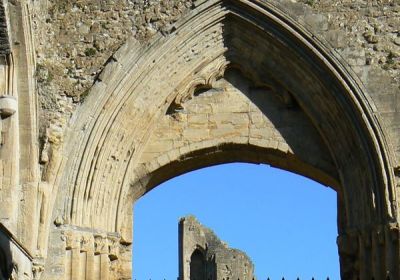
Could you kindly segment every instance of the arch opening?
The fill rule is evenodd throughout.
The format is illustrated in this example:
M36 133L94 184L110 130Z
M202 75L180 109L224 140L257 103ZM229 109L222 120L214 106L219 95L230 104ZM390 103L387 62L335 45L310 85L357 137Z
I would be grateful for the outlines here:
M386 274L399 275L398 262L398 245L389 246L394 238L392 233L398 230L396 200L390 154L378 120L362 86L334 55L311 34L292 21L274 6L259 0L227 1L212 0L198 2L184 19L178 22L172 32L166 36L159 36L144 47L130 40L112 59L82 107L76 112L64 153L68 157L61 162L53 179L57 196L49 210L48 220L41 227L52 225L54 220L61 221L51 233L56 236L67 227L71 232L93 230L92 238L95 250L101 251L100 241L129 247L131 243L130 205L157 184L171 177L204 166L235 161L267 163L308 176L335 188L339 195L339 236L338 244L341 256L342 278L349 279L385 278ZM48 236L44 236L39 247L47 249ZM242 87L245 80L250 80L251 85ZM387 255L383 262L373 261ZM235 74L234 68L239 68L239 75ZM273 109L279 112L274 119ZM47 229L42 229L45 235L49 233Z
M191 256L190 265L190 280L206 280L206 275L205 266L206 262L204 254L198 249L196 249Z
M232 163L197 170L163 183L137 201L134 210L134 261L133 273L136 278L176 277L177 261L177 222L180 217L192 214L199 218L200 223L212 229L231 248L236 248L247 253L255 266L257 278L308 278L315 277L324 279L328 276L332 279L338 278L339 268L336 241L337 234L336 215L336 193L330 189L304 177L285 171L263 165ZM155 255L162 248L162 259L169 260L158 270L151 270L151 263L157 261Z

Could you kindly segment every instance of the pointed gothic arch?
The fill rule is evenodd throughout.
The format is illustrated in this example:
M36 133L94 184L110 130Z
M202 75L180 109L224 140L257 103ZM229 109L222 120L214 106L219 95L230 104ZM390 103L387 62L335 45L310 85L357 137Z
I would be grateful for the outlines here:
M126 262L127 258L119 258L119 250L129 250L131 242L131 204L156 185L170 178L194 169L220 163L236 161L261 162L302 174L332 187L338 192L339 208L339 235L338 242L341 261L341 274L344 279L368 278L385 279L386 273L398 277L397 213L390 153L377 116L364 88L338 57L312 35L270 4L256 0L197 1L193 10L172 27L169 34L158 35L148 46L130 40L114 55L93 87L88 98L75 114L66 140L64 157L53 180L57 194L46 227L56 220L58 225L43 233L52 236L64 235L69 249L100 255L101 272L108 277L113 261ZM48 238L44 235L42 247L46 248ZM373 260L385 256L380 263Z

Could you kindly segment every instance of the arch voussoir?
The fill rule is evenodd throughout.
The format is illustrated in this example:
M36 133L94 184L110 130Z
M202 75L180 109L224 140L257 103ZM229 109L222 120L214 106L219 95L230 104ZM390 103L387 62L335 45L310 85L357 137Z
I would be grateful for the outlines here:
M218 1L198 1L191 11L177 23L169 34L159 35L146 46L130 40L114 55L92 89L88 98L73 118L65 150L68 155L58 178L58 197L54 206L52 220L61 215L63 221L50 233L50 237L60 235L65 236L65 259L82 251L100 255L100 272L113 280L122 277L117 270L110 269L121 265L125 274L130 260L132 203L163 181L192 170L216 164L237 161L269 164L307 176L338 191L339 207L339 229L338 246L341 259L341 271L343 279L384 279L388 273L394 278L398 277L399 239L393 177L385 140L365 91L337 58L333 56L323 44L273 6L258 0ZM73 276L79 278L79 273L71 262ZM87 262L91 270L94 262Z

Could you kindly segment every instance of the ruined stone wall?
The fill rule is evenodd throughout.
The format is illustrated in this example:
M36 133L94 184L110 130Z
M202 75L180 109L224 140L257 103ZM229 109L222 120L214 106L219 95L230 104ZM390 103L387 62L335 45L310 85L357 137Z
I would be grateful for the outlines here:
M9 31L8 30L8 21L3 1L0 1L0 55L5 56L3 55L8 55L10 52Z
M349 30L350 26L354 26L354 22L349 22L348 25L336 27L337 21L329 21L334 15L342 17L340 20L345 19L347 20L349 14L354 14L357 19L356 22L361 22L365 19L365 15L360 12L355 10L354 12L352 8L346 8L345 3L338 4L339 6L338 10L332 10L324 11L318 14L317 10L313 10L314 4L312 8L311 5L312 3L295 3L283 2L275 4L283 6L284 11L288 9L295 19L302 23L306 25L317 35L321 36L321 40L327 40L333 44L337 43L336 48L337 51L342 53L346 62L348 60L348 64L354 68L352 71L356 71L358 73L362 73L363 75L360 74L359 78L363 80L366 84L369 80L368 72L364 72L371 69L378 69L375 71L378 71L391 82L386 84L391 89L391 83L395 85L395 80L390 77L391 70L387 69L380 64L374 65L367 65L367 61L365 59L365 65L359 69L362 69L358 72L359 68L354 67L353 63L355 60L357 64L362 63L359 61L363 61L362 52L363 51L357 48L356 46L349 56L347 52L349 49L348 45L351 45L353 41L352 36L359 35L359 30ZM87 185L81 184L86 188L94 189L88 186L92 184L96 188L103 191L95 191L96 196L98 193L99 197L106 196L113 192L117 192L120 190L114 190L110 191L110 187L116 182L110 182L118 180L108 172L124 173L125 168L119 168L117 167L124 164L129 160L125 158L132 155L130 154L137 149L134 155L134 160L132 160L132 165L136 165L137 161L136 155L138 154L137 150L144 149L145 145L141 143L137 145L136 140L125 145L120 143L118 145L123 145L124 147L120 149L117 153L109 152L107 149L107 153L104 152L105 156L101 155L99 161L100 163L98 167L96 158L96 165L93 171L88 172L88 174L92 174L96 172L104 172L102 176L98 176L88 181ZM165 90L164 94L166 94L166 90L163 86L178 86L172 84L174 83L168 84L169 81L167 75L165 75L165 79L162 79L162 83L156 83L156 79L160 77L158 76L153 80L148 80L148 87L146 83L143 83L142 91L148 93L148 95L138 100L138 104L141 104L143 109L143 107L149 110L143 114L143 118L139 118L135 121L134 115L137 109L141 114L142 112L137 107L133 106L134 109L130 111L132 112L125 118L121 117L118 121L113 127L122 127L121 130L123 130L122 135L115 136L115 139L122 139L123 136L125 136L124 133L127 132L128 136L137 139L142 139L141 136L132 136L135 135L141 135L143 132L143 142L146 142L147 140L148 133L150 133L150 129L144 129L145 125L150 123L154 121L155 123L158 116L157 113L151 112L150 110L155 104L148 102L148 99L151 99L150 94L155 94L159 88ZM123 68L124 67L133 67L129 62L121 61L120 58L123 57L121 53L127 52L126 50L119 53L108 60L106 54L102 59L101 57L102 51L95 49L96 48L90 49L93 47L87 48L92 43L86 43L80 48L81 58L84 57L84 61L86 61L88 67L84 67L86 70L93 66L90 61L92 61L98 65L99 69L108 61L108 71L103 75L97 76L97 73L92 76L91 80L86 79L84 75L78 74L85 80L89 80L88 85L90 86L93 80L98 79L97 85L100 86L94 90L96 93L96 89L101 88L102 84L101 81L106 80L106 76L114 75L109 73L113 71L109 69L114 69L120 67L121 64ZM190 143L194 143L193 138L198 138L202 136L197 134L192 138L191 131L195 130L195 126L202 125L202 121L207 123L209 126L211 137L208 135L205 136L210 137L210 141L215 140L215 135L212 135L213 132L222 134L228 131L232 126L226 123L233 120L236 122L232 115L228 115L226 119L221 119L221 121L215 121L215 125L217 125L216 130L212 121L214 116L209 119L209 117L206 113L203 119L198 119L199 123L190 123L191 120L188 120L188 126L184 126L185 121L183 119L176 127L177 129L184 128L186 132L183 132L183 138L187 137L186 142ZM85 226L92 224L94 224L90 222L95 220L97 225L105 225L104 216L102 215L88 215L82 213L88 213L81 210L88 206L89 212L93 205L99 205L99 207L93 208L100 213L107 212L106 208L104 201L108 202L108 199L104 199L96 201L91 200L89 195L89 198L85 197L85 201L81 203L83 204L76 207L76 203L72 206L77 208L75 209L69 209L65 211L70 212L75 214L75 212L80 213L81 217L78 215L74 216L71 223L81 223L80 220L84 221ZM51 129L46 128L47 132L46 133L47 135L51 135L52 131L56 131L58 134L56 135L60 137L53 141L52 137L48 137L49 140L46 144L45 140L43 146L44 147L42 155L42 163L46 164L50 160L51 162L51 152L47 156L46 151L53 151L52 150L53 142L57 143L62 143L63 137L62 132L65 125L65 120L61 123L56 119L52 124L56 129L49 128ZM163 40L164 38L168 38L168 32L161 35L154 33L153 36L139 36L140 33L132 33L131 36L136 38L138 42L136 43L141 46L137 49L143 51L142 55L146 54L145 50L147 46L148 39L153 38L162 38L158 40ZM188 70L188 76L190 71L189 62L191 60L199 59L200 55L196 55L195 50L194 53L188 54L185 58L180 53L176 60L180 59L179 60L179 64L174 64L180 67ZM161 146L167 150L156 150L157 141L158 139L151 139L153 146L149 146L149 150L145 151L149 153L146 155L152 156L158 152L161 154L166 151L168 151L167 147L169 144L162 143ZM64 93L65 100L68 100L69 104L73 104L70 107L72 112L75 106L81 106L77 104L82 101L74 95L67 96L69 94ZM81 199L76 199L71 196L77 193L83 197L86 190L80 193L71 187L70 191L70 195L67 195L68 199L74 200L79 202ZM115 225L114 218L111 214L107 216L107 227L110 231ZM157 167L171 160L165 153L163 158L159 159L160 161L155 163ZM385 106L385 110L395 110L396 103L390 103L387 108ZM136 125L136 123L140 123L138 127L131 135L129 130L131 126L132 127ZM161 73L160 69L169 69L161 63L156 67ZM233 127L232 130L233 133L240 133L240 127ZM172 135L173 140L181 136L175 131L176 133ZM63 117L69 114L64 114L61 109L57 114ZM335 114L334 108L326 114ZM102 18L103 17L99 16L95 20L101 22ZM130 144L132 144L133 149L126 150ZM158 5L156 1L155 3L149 5L149 7L154 7L154 5ZM329 50L336 55L335 48ZM122 44L124 41L124 38L119 41L116 39L114 39ZM249 125L250 122L248 122L243 125L244 128ZM364 35L361 35L360 40L365 40ZM176 148L184 150L184 145ZM79 49L80 43L73 47ZM129 91L131 87L127 87L123 90ZM363 7L364 3L359 3L359 7ZM239 117L240 121L243 121L245 113L243 117ZM68 36L68 38L73 38L73 33ZM217 110L210 113L221 113ZM138 14L142 13L146 14L146 9ZM201 47L203 42L199 43L197 46ZM86 129L86 126L82 126L82 131ZM185 10L188 11L193 7L191 6ZM326 5L326 7L331 8L332 5ZM152 59L153 63L155 63L157 59ZM68 218L69 213L67 213L64 215ZM204 39L198 38L197 40L201 41ZM290 53L284 55L290 57ZM385 96L391 92L385 92ZM108 102L104 107L110 105ZM285 145L283 149L286 147L286 151L289 151ZM85 102L83 99L83 105L88 99L87 98ZM119 142L114 140L113 143L117 143ZM175 27L171 26L171 31ZM81 34L79 30L76 34ZM94 61L98 58L100 59L96 62ZM60 87L64 84L60 82ZM179 118L179 113L175 115ZM99 167L101 163L104 167ZM66 224L71 221L66 220ZM344 41L342 48L340 46ZM158 96L164 93L160 92ZM211 35L208 39L213 38ZM86 74L86 78L87 77L91 76ZM54 23L50 26L54 27ZM46 179L45 175L42 179ZM194 51L196 46L193 46ZM183 18L185 13L183 11ZM78 55L71 57L78 57ZM116 208L114 205L112 209ZM382 36L386 39L385 35ZM171 71L173 74L173 70L168 70ZM70 15L73 15L72 11ZM112 36L114 33L108 36ZM144 107L143 104L147 104ZM130 109L126 109L127 112ZM51 112L51 110L47 111L47 112ZM120 136L122 138L116 138ZM45 164L45 170L47 168ZM385 52L383 55L386 56ZM45 76L46 77L50 77L52 76ZM164 106L162 105L156 105L159 106ZM86 32L88 29L86 27ZM84 41L86 39L81 39ZM267 51L263 53L268 53ZM348 56L346 59L346 54ZM149 59L149 64L151 61ZM43 80L48 80L47 78ZM166 100L167 102L171 100ZM100 154L103 150L99 152ZM357 175L353 177L358 177ZM59 53L63 53L62 51ZM46 110L42 111L46 112ZM90 27L89 30L90 33ZM49 64L52 65L52 63ZM167 72L167 70L164 71ZM46 73L46 71L43 72ZM181 75L187 75L186 74ZM226 104L223 105L226 106ZM114 171L119 170L120 171ZM142 140L137 140L138 141Z
M386 126L391 142L394 147L397 159L400 155L400 142L398 138L400 102L399 94L400 74L400 4L397 0L369 1L358 0L354 1L304 0L292 5L281 3L299 23L303 24L320 39L326 42L332 47L332 51L343 58L351 69L359 78L366 88Z
M227 244L220 240L213 231L205 227L198 222L194 216L188 216L181 219L179 223L179 259L180 271L179 280L201 280L205 279L216 280L232 279L249 280L254 280L254 268L252 263L248 256L243 252L236 249L229 248ZM193 256L197 253L204 258L204 262L193 264ZM190 270L196 270L196 273Z
M174 28L173 24L195 5L192 1L164 1L160 0L146 1L97 1L85 0L76 2L65 0L59 1L44 0L32 2L32 19L37 51L37 61L36 70L41 111L40 116L41 147L42 151L41 163L46 165L51 157L53 146L58 147L63 138L63 131L72 113L78 104L83 102L90 88L111 56L128 38L133 37L144 44L158 32L167 34ZM400 154L400 141L396 134L398 124L395 120L400 104L397 96L400 73L400 36L399 32L400 5L395 1L354 1L310 0L298 1L274 0L273 3L284 10L300 23L304 25L322 40L332 46L332 51L343 57L367 87L387 124L396 151Z
M54 151L58 149L63 140L63 133L67 123L77 105L83 102L91 87L107 62L119 47L129 38L135 37L142 42L145 42L159 31L168 33L173 23L179 19L181 14L191 7L192 1L156 1L100 0L96 1L90 0L79 1L61 0L44 0L32 2L32 15L33 31L35 35L37 53L36 76L38 84L38 94L40 106L40 112L41 162L44 166L48 163ZM46 167L43 177L46 181Z
M186 36L175 31L200 4L214 1L126 0L14 0L0 2L0 23L1 85L6 84L10 91L4 90L1 94L10 95L17 103L17 114L1 120L0 171L0 220L20 243L27 248L27 260L21 261L24 265L34 263L37 271L45 261L57 269L46 271L48 279L57 279L68 270L72 278L83 272L73 269L72 253L91 251L89 255L103 254L98 265L79 257L79 264L113 273L108 267L112 259L115 266L121 265L124 278L129 277L129 252L131 239L122 234L117 247L122 246L123 255L118 259L109 247L100 252L95 239L98 225L103 225L98 244L112 242L123 230L131 232L131 227L120 220L132 216L119 208L125 203L131 205L128 189L134 188L138 198L154 184L177 174L166 170L169 163L182 161L200 154L209 159L212 153L205 152L200 148L217 151L243 136L249 155L248 138L256 144L269 143L268 149L289 156L293 149L279 129L287 130L285 126L277 127L256 110L238 108L251 104L238 96L239 90L221 91L217 88L229 84L223 79L197 96L180 104L171 98L176 92L178 83L185 83L197 76L191 72L197 65L211 65L202 56L215 57L216 53L206 51L210 44L200 37L193 46L175 38ZM355 170L349 184L372 191L370 202L368 195L354 199L354 189L344 190L338 195L348 195L355 206L359 200L372 207L366 215L356 209L342 216L359 222L362 227L369 218L374 225L359 232L349 230L338 239L342 258L349 266L350 273L358 272L360 267L352 267L356 258L377 259L384 254L395 257L398 252L398 208L396 196L400 194L399 188L392 188L392 181L400 186L400 96L399 91L400 5L398 1L337 0L271 1L263 1L277 6L277 10L290 15L296 28L306 27L311 33L304 31L310 40L301 42L299 48L307 52L306 44L322 41L329 51L315 63L316 73L333 74L346 69L346 73L339 77L350 77L352 90L344 89L340 92L345 95L360 85L362 104L373 110L355 121L356 126L348 128L343 115L333 103L318 112L326 116L309 121L319 132L332 124L332 131L346 131L341 135L323 136L323 141L308 139L318 155L309 157L318 168L323 164L333 177L350 167ZM323 97L336 90L320 85L309 76L300 74L309 63L291 53L280 53L267 33L261 44L248 47L256 41L254 33L242 42L235 44L216 37L212 30L202 31L217 52L229 47L232 54L237 48L245 50L242 63L252 67L252 49L265 61L294 65L288 73L311 83L308 94L318 96L311 105L324 105ZM389 157L369 158L369 166L363 156L376 147L371 144L361 153L354 131L364 131L360 123L368 127L371 137L377 135ZM65 163L70 157L79 162L86 154L73 154L80 144L73 147L74 137L88 145L86 162L75 169ZM115 74L143 81L132 95L138 96L138 102L116 104L119 98L131 97L131 84L122 79L115 79ZM169 55L151 58L152 45L164 47L169 39L175 40L182 51L171 47ZM365 169L382 160L387 177L370 179ZM366 263L362 264L368 275L372 275L368 269L384 274L385 265L394 267L392 263ZM190 117L179 111L161 112L170 101L193 111ZM226 20L215 30L217 35L236 34L231 21ZM138 56L148 58L147 65L141 64L140 72L149 73L148 79L140 80L141 73L133 73ZM91 120L100 115L107 119L99 127L111 135L106 141ZM332 148L346 146L347 140L357 143L344 154L332 152ZM237 151L227 151L215 157L230 156L234 159L249 160ZM208 103L220 105L216 110L195 110L196 106ZM333 138L339 141L338 145L320 148L318 143L328 142ZM162 173L157 180L146 182L152 171ZM201 158L193 168L215 162ZM239 0L222 1L228 5L247 2ZM340 57L333 63L321 64L332 57ZM133 175L144 175L141 182L134 181ZM79 242L87 239L87 231L91 241L84 246ZM237 101L237 109L227 106L233 100ZM120 119L111 121L113 115L121 112ZM318 71L328 64L337 67ZM336 159L341 157L346 159L341 166ZM168 69L173 64L180 72ZM336 157L335 166L331 163L330 157ZM288 74L282 81L291 82ZM349 96L334 96L338 99L345 99ZM268 60L273 51L278 55ZM116 80L126 83L118 87ZM302 147L303 155L311 155ZM236 22L237 29L246 29ZM150 63L154 72L147 71ZM359 151L360 166L355 150ZM350 244L342 240L356 240ZM53 243L48 251L47 242ZM53 229L58 234L49 234Z

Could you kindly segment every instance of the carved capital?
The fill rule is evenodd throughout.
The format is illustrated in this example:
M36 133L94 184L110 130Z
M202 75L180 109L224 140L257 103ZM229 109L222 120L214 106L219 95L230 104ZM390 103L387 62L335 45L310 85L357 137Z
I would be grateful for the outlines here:
M80 248L81 244L81 235L77 233L70 231L65 231L63 234L63 239L65 240L67 249L75 249Z
M111 260L115 260L119 258L120 250L120 238L112 236L110 236L108 237L109 249L109 255Z
M87 235L82 235L80 242L80 250L83 251L87 252L93 250L94 244L93 236L90 234L85 234Z
M33 278L34 280L38 280L40 279L42 274L44 271L44 260L42 259L34 259L32 265L32 272Z
M95 252L98 253L103 254L107 254L109 253L108 242L107 237L102 235L96 235L94 236L95 248Z

